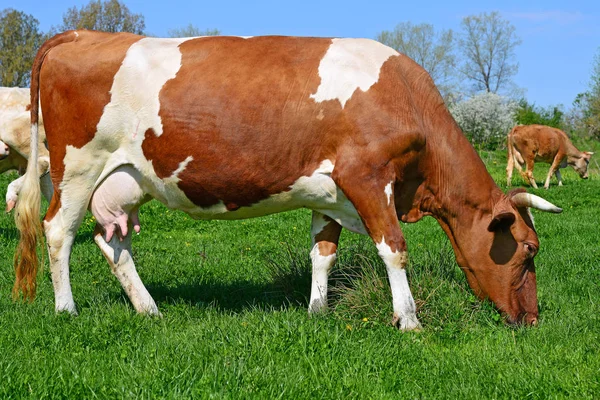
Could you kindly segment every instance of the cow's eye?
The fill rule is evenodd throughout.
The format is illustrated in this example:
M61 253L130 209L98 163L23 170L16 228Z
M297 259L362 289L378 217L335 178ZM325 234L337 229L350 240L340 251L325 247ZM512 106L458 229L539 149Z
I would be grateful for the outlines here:
M536 255L538 251L538 247L534 244L529 242L525 242L524 244L525 250L530 257L532 257Z

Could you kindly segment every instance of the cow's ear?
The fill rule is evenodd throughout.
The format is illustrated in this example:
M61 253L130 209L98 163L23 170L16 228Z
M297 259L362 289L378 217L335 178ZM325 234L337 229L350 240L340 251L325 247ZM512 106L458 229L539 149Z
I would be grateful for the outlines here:
M488 226L488 231L493 232L508 227L514 223L516 219L516 217L513 211L504 210L494 214L490 223Z
M587 157L588 159L595 153L593 152L592 152L587 151L583 152Z
M492 232L496 231L500 229L504 229L508 227L514 223L516 219L515 209L512 202L512 198L514 194L519 192L523 189L521 188L514 190L510 192L505 196L500 199L495 205L493 209L492 218L488 226L488 231Z

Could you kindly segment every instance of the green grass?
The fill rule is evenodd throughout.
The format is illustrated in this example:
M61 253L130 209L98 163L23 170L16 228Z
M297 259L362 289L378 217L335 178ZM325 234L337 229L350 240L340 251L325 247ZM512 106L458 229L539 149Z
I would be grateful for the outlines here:
M4 272L0 276L0 398L435 398L597 398L600 394L600 172L593 163L590 180L582 181L569 169L563 173L565 187L558 188L554 179L550 191L529 189L566 209L560 216L533 211L542 248L536 260L541 324L536 328L509 328L490 304L476 301L456 263L446 236L431 218L403 227L410 251L409 278L424 329L419 333L401 333L391 327L391 298L383 267L369 238L343 232L339 256L331 281L330 313L310 318L306 312L309 289L310 213L305 210L238 222L214 221L196 222L155 202L141 209L142 233L134 238L134 254L140 275L163 313L162 319L137 316L92 239L94 223L88 215L75 244L70 268L74 295L80 316L54 315L52 287L47 266L40 275L37 300L32 304L13 303L10 297L13 280L12 261L17 235L11 216L0 215L0 252ZM504 186L505 153L487 152L481 154L496 181ZM545 176L547 166L536 166L538 182ZM0 176L0 187L4 188L13 176ZM513 185L523 184L518 175L513 176Z

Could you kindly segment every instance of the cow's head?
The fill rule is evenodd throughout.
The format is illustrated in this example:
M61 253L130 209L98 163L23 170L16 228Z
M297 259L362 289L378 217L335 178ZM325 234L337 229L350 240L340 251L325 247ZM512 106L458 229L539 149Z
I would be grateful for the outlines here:
M595 153L591 152L580 152L577 156L569 157L568 164L571 165L580 176L581 178L586 179L588 178L588 167L591 157Z
M538 308L534 259L539 247L538 239L528 207L558 213L562 210L537 196L526 193L522 188L501 197L494 206L491 216L488 214L474 220L472 228L465 227L470 233L464 233L457 253L457 261L465 273L469 284L480 299L489 298L506 316L510 324L537 324Z

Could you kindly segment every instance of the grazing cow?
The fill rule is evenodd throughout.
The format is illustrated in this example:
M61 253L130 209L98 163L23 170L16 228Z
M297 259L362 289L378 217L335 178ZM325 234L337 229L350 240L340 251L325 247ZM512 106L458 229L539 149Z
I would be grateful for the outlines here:
M44 220L57 311L76 312L69 279L69 258L74 237L89 204L98 221L96 241L137 311L155 315L158 308L138 277L131 255L131 229L139 230L137 208L152 197L197 219L237 219L255 217L304 207L313 210L311 231L314 244L311 254L313 277L309 308L313 312L326 308L328 273L335 260L341 228L371 236L387 269L393 296L394 324L406 331L420 327L406 274L407 247L398 221L415 222L428 215L436 218L451 241L457 259L477 297L491 299L512 323L536 324L538 315L534 258L540 245L527 207L557 212L562 210L540 198L520 191L502 193L448 111L429 74L411 59L373 40L282 37L213 37L168 39L72 30L50 39L39 49L32 71L32 142L37 142L38 94L42 107L51 162L51 175L56 191ZM39 231L39 188L35 168L29 168L17 208L17 224L22 236L17 252L15 293L34 296L37 261L35 250Z
M562 187L562 179L559 168L564 168L568 165L572 166L584 180L588 178L588 165L593 152L581 152L573 145L566 134L557 128L541 125L520 125L514 127L507 136L507 185L511 186L512 171L515 166L520 173L534 188L538 188L533 175L534 162L545 162L551 164L543 188L548 189L552 175L555 174L558 181L558 185ZM522 165L526 165L526 172L522 170Z
M27 165L27 159L30 153L30 133L31 129L30 118L30 90L26 88L12 88L0 87L0 173L12 170L24 171ZM7 189L6 200L7 205L6 212L10 211L14 206L23 181L23 176L10 183ZM49 155L43 143L45 137L41 120L40 122L40 135L38 167L40 171L48 171L49 165ZM51 179L47 173L42 175L42 187L45 197L50 200L52 193Z

